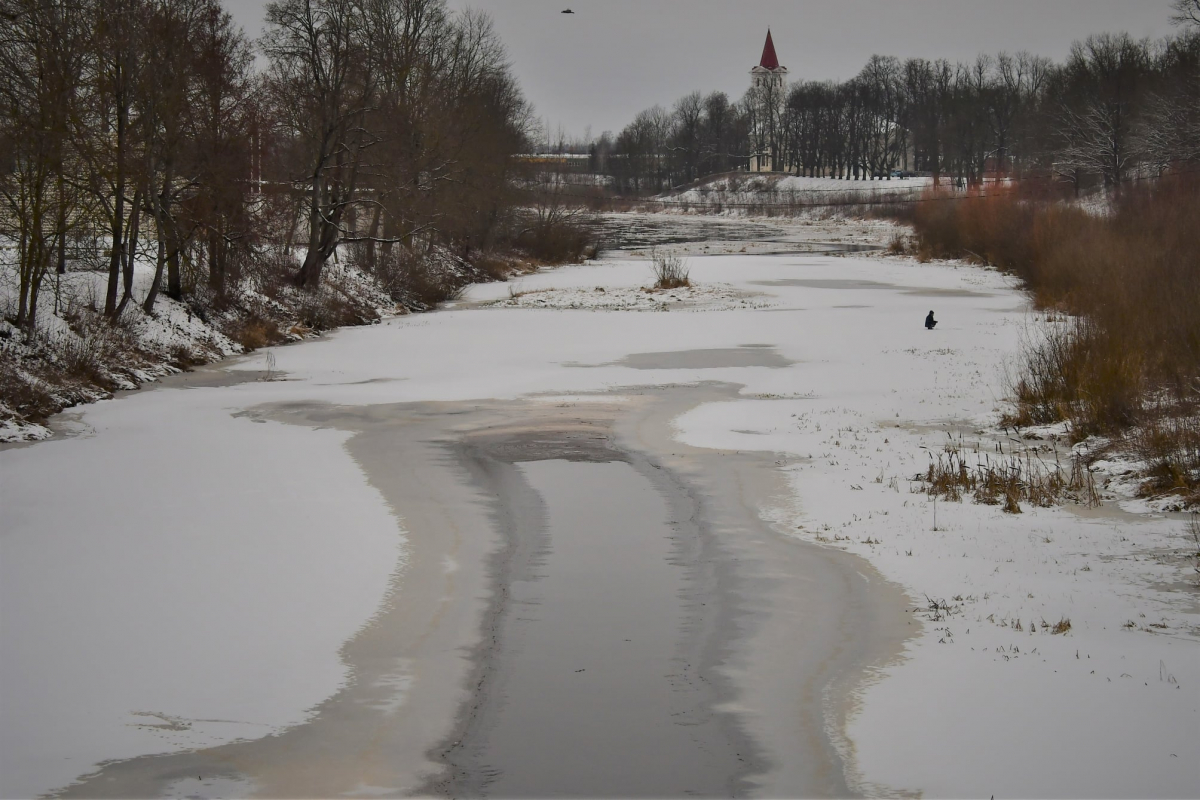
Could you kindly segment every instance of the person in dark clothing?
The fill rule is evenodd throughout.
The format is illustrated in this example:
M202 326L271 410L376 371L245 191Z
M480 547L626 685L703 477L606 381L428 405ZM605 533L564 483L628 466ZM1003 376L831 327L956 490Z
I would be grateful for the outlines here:
M928 330L932 330L937 324L937 320L934 319L934 313L931 309L925 320L925 326Z

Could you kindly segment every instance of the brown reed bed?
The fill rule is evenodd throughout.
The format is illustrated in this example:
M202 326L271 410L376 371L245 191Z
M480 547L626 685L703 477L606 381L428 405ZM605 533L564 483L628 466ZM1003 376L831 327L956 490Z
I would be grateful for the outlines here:
M1064 466L1055 448L1052 461L1033 448L1010 443L1007 450L1004 441L997 441L991 449L980 443L968 446L963 439L951 438L940 452L929 451L929 463L925 471L915 476L921 491L937 499L960 502L968 495L977 503L1002 506L1005 513L1021 513L1021 503L1041 507L1049 507L1064 501L1077 502L1093 508L1101 503L1093 474L1079 458L1072 456Z
M1019 277L1049 321L1026 331L1019 360L1007 380L1015 405L1004 422L1017 426L1066 422L1075 441L1094 435L1107 437L1146 465L1143 494L1175 492L1189 503L1200 503L1200 235L1200 177L1182 174L1122 187L1107 199L1107 213L1092 213L1051 193L1025 191L1018 186L1007 192L956 199L930 197L914 209L915 249L919 258L964 258L998 268Z

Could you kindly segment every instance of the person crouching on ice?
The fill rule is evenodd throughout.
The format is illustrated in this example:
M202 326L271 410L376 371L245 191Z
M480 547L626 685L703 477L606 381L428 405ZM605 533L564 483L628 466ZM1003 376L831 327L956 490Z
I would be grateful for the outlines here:
M934 329L937 324L937 320L934 319L934 313L931 309L925 320L925 327L929 330Z

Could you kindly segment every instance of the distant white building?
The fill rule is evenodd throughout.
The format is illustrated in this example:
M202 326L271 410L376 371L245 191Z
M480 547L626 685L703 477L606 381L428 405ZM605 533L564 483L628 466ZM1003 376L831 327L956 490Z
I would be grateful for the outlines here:
M750 71L752 79L752 117L749 168L749 172L766 172L786 170L786 165L776 163L775 152L778 147L778 139L782 134L780 119L788 71L787 67L780 65L773 42L769 28L759 64Z

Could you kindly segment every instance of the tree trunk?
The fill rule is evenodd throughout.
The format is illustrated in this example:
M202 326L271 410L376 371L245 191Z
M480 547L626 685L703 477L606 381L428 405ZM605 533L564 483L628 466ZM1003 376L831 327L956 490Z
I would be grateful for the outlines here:
M32 262L33 271L30 277L30 284L28 314L25 327L31 332L36 329L37 309L41 286L49 265L49 254L45 252L44 238L41 243L36 249L36 260Z
M223 238L219 230L210 228L207 242L209 267L209 287L220 296L224 296L227 284L227 265L225 255Z
M66 273L66 237L65 230L60 232L58 242L56 271L58 275L62 275Z
M125 182L124 159L128 109L124 104L123 97L119 94L117 100L116 183L114 189L114 201L111 225L111 252L105 306L105 316L114 317L117 312L117 300L124 245L122 241L124 221L124 200Z
M147 315L151 313L161 285L166 259L166 249L165 234L160 227L158 237L155 273L150 288L143 304L143 309Z
M397 231L391 216L389 215L384 217L382 228L384 239L380 247L380 252L384 258L389 257L393 250Z
M167 203L168 193L170 189L171 179L169 168L164 174L162 190L154 203L154 216L157 232L158 245L157 249L155 274L149 291L143 305L143 309L147 314L151 313L161 287L163 274L167 259L168 243L171 239Z
M367 268L373 275L376 270L376 244L375 239L378 237L381 224L382 210L382 205L377 205L374 210L371 223L369 229L367 240L364 244L365 248L365 254L364 261Z
M315 289L319 284L324 259L320 252L324 221L321 212L321 200L324 193L322 182L319 177L314 180L309 202L309 239L304 262L294 277L295 283L302 288Z
M144 194L140 188L135 191L131 211L130 221L122 268L123 290L122 297L113 317L118 319L132 298L134 270L134 263L138 241L142 199Z
M297 200L294 209L288 219L289 225L285 239L284 252L290 254L293 250L298 218L303 206L303 196L301 195Z
M24 328L26 324L28 312L28 296L30 285L29 274L29 238L27 229L22 225L18 243L18 261L20 276L18 311L16 321L17 326Z
M179 236L172 236L172 246L167 253L167 270L168 284L167 293L170 298L180 302L183 298L183 291L179 256L182 243L178 241Z
M318 237L320 231L314 231L310 245L306 252L305 259L300 269L296 274L294 279L296 284L302 288L314 290L319 286L321 275L325 260L324 256L322 255Z
M180 302L183 298L182 278L180 268L179 253L184 244L180 237L176 221L171 214L171 187L174 180L173 166L168 162L164 170L162 189L156 204L156 220L160 221L160 236L166 243L166 259L167 293L170 298Z
M120 273L122 262L123 245L122 238L123 234L124 214L123 181L120 181L114 200L112 223L110 228L111 238L111 245L105 306L105 315L110 317L114 316L116 312Z
M57 274L61 275L66 273L66 249L67 227L67 203L64 197L64 180L60 167L60 173L58 179L58 192L57 197L58 209L56 229L57 233L57 261L56 266Z

